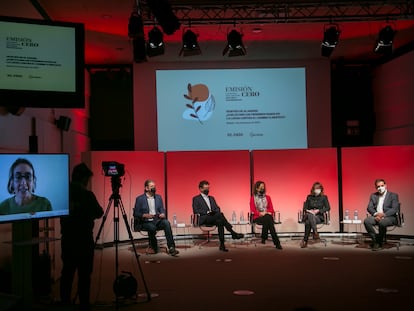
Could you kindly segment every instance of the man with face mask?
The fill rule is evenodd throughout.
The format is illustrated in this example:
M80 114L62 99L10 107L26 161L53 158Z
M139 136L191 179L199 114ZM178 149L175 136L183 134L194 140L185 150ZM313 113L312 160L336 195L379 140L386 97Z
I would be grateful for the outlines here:
M175 256L180 252L176 250L170 223L166 217L162 199L160 195L156 194L156 189L155 182L151 180L146 180L144 184L144 193L136 198L135 206L133 212L135 221L134 224L136 226L135 230L144 230L148 232L149 244L150 244L149 253L154 254L158 252L158 246L156 236L157 230L164 230L168 248L168 253L173 256Z
M204 180L199 183L200 194L194 197L192 202L193 214L200 214L199 225L207 224L205 225L217 225L220 244L219 248L221 252L222 251L227 252L228 250L224 244L224 228L231 233L233 239L240 239L244 237L244 235L236 232L232 229L232 226L227 220L221 211L215 200L213 196L209 196L209 181Z
M386 183L384 179L377 179L374 184L377 192L371 194L367 209L367 210L370 215L364 221L365 228L372 240L372 250L375 251L381 249L388 226L392 226L397 224L397 214L399 211L400 206L398 196L398 194L388 191ZM378 225L378 234L377 236L374 226Z

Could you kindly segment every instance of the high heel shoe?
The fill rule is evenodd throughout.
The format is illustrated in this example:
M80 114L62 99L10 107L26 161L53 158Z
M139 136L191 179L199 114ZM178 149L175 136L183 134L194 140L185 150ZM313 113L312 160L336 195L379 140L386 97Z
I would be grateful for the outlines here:
M232 239L242 239L244 236L244 234L239 233L235 232L232 232L231 235L232 235Z
M307 246L307 241L303 240L301 240L300 245L301 248L306 248Z
M221 244L220 243L219 250L224 252L228 252L228 250L225 246L224 244L225 243Z

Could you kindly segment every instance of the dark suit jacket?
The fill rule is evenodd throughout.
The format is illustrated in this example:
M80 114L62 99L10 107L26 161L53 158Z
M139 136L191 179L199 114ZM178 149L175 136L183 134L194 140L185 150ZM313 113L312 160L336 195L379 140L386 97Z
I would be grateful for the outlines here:
M193 212L194 214L198 214L200 215L199 224L203 224L204 223L206 218L207 218L207 212L209 212L209 209L207 204L201 194L194 197L193 198L192 204ZM220 208L217 204L213 196L208 196L210 201L211 210L214 212L219 213L221 212Z
M387 192L384 200L383 209L385 216L396 216L397 213L399 213L400 204L399 203L398 194L388 191ZM368 212L372 215L377 212L377 207L379 200L379 196L380 196L378 192L371 194L369 202L367 209Z
M139 224L148 220L146 220L142 218L143 214L149 213L149 207L146 194L144 193L136 198L135 205L133 210L134 222L135 231L139 231ZM155 205L156 215L163 214L165 214L165 209L163 203L162 197L160 195L156 194L155 193L154 199L155 197Z

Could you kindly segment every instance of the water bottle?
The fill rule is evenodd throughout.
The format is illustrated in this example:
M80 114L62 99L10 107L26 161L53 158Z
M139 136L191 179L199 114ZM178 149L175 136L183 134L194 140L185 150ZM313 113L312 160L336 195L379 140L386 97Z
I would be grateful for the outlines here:
M240 223L242 223L243 225L244 221L245 221L243 212L241 212L240 215Z
M280 223L280 211L276 211L275 213L275 217L274 222L279 223Z
M231 221L232 219L232 223L235 224L237 222L237 218L236 213L237 212L233 211Z
M358 210L355 210L354 213L354 220L358 220Z
M175 213L173 216L173 226L176 227L177 225L177 218Z
M345 211L345 220L349 220L349 211L347 208Z

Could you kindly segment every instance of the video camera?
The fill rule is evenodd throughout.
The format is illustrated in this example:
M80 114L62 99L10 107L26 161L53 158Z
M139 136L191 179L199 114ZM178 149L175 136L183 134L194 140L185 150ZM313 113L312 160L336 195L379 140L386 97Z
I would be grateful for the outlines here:
M105 174L105 176L116 177L120 177L124 176L125 172L125 168L124 164L119 163L114 161L103 161L102 164L102 168Z

